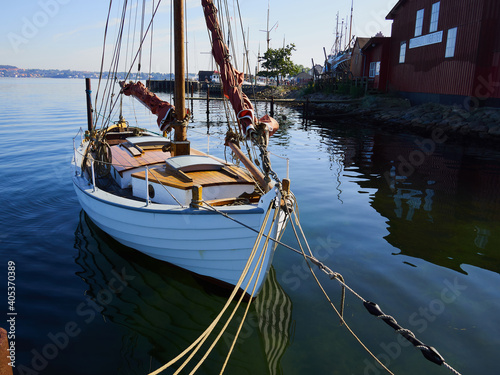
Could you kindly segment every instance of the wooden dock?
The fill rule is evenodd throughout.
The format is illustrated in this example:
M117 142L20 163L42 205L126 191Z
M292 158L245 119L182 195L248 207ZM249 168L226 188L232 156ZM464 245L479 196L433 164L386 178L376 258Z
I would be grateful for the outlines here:
M209 91L211 96L222 96L221 85L217 83L209 83L189 80L185 80L186 85L185 87L186 93L202 91ZM175 89L175 82L171 80L147 80L146 85L150 91L155 92L173 92ZM265 90L269 86L256 86L248 84L249 85L242 85L243 92L244 92L248 95Z

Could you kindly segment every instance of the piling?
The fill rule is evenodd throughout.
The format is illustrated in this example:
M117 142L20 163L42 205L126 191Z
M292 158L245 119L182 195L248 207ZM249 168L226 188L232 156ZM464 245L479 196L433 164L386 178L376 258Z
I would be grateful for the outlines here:
M210 88L208 87L207 86L206 102L206 107L207 109L206 108L207 117L210 113L209 107L210 97Z
M90 78L85 78L86 88L86 96L87 114L88 126L88 130L90 133L93 129L93 112L91 98L91 83Z

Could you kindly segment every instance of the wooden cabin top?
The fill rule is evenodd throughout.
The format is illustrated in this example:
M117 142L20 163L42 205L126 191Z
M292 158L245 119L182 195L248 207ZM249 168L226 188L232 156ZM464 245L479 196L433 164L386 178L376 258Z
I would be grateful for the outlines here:
M140 152L138 148L136 153L133 147L128 148L122 144L115 145L110 147L112 156L113 166L122 176L123 172L132 169L149 165L159 164L163 163L167 159L171 157L171 153L169 151L163 152L161 148L155 149L145 149ZM205 155L204 153L194 149L191 149L191 155Z
M225 165L221 170L212 170L194 171L183 173L178 173L168 169L160 168L150 169L148 177L149 181L159 183L163 185L186 190L191 189L195 184L203 187L233 184L246 185L255 185L254 181L245 171L238 167ZM133 177L145 180L145 171L132 174Z

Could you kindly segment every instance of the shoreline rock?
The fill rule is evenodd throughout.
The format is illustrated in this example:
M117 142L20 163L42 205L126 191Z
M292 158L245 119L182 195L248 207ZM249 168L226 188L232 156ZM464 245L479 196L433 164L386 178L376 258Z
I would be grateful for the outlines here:
M458 106L448 106L435 103L429 103L413 106L405 99L384 95L371 95L358 99L354 99L348 96L332 95L321 93L315 93L307 96L311 100L351 100L344 103L309 103L309 112L307 116L311 119L332 120L353 121L374 126L389 131L398 131L413 132L421 134L427 134L437 128L441 129L451 138L458 142L468 144L472 142L496 148L500 148L500 108L484 107L476 109L470 112ZM299 89L285 93L283 97L301 99Z

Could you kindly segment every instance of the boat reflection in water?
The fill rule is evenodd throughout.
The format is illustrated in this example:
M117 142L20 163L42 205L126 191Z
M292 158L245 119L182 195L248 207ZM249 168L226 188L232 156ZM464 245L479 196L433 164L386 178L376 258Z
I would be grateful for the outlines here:
M75 248L79 251L75 262L83 269L78 274L88 286L86 293L102 309L101 313L106 321L125 327L127 333L123 336L120 360L127 358L127 368L135 367L131 362L148 363L138 370L142 372L153 370L174 358L191 344L212 322L227 301L228 292L205 282L189 272L164 262L158 262L147 256L119 244L96 227L82 210L79 224L75 233ZM288 346L292 315L292 303L276 280L275 272L272 267L260 293L252 304L226 369L226 373L251 374L281 374L280 361ZM219 373L246 307L243 303L236 313L231 324L202 367L200 373ZM220 330L216 330L206 342L210 343ZM196 364L203 353L203 349L191 363ZM123 367L122 363L117 363L117 367ZM150 358L143 358L146 352Z

